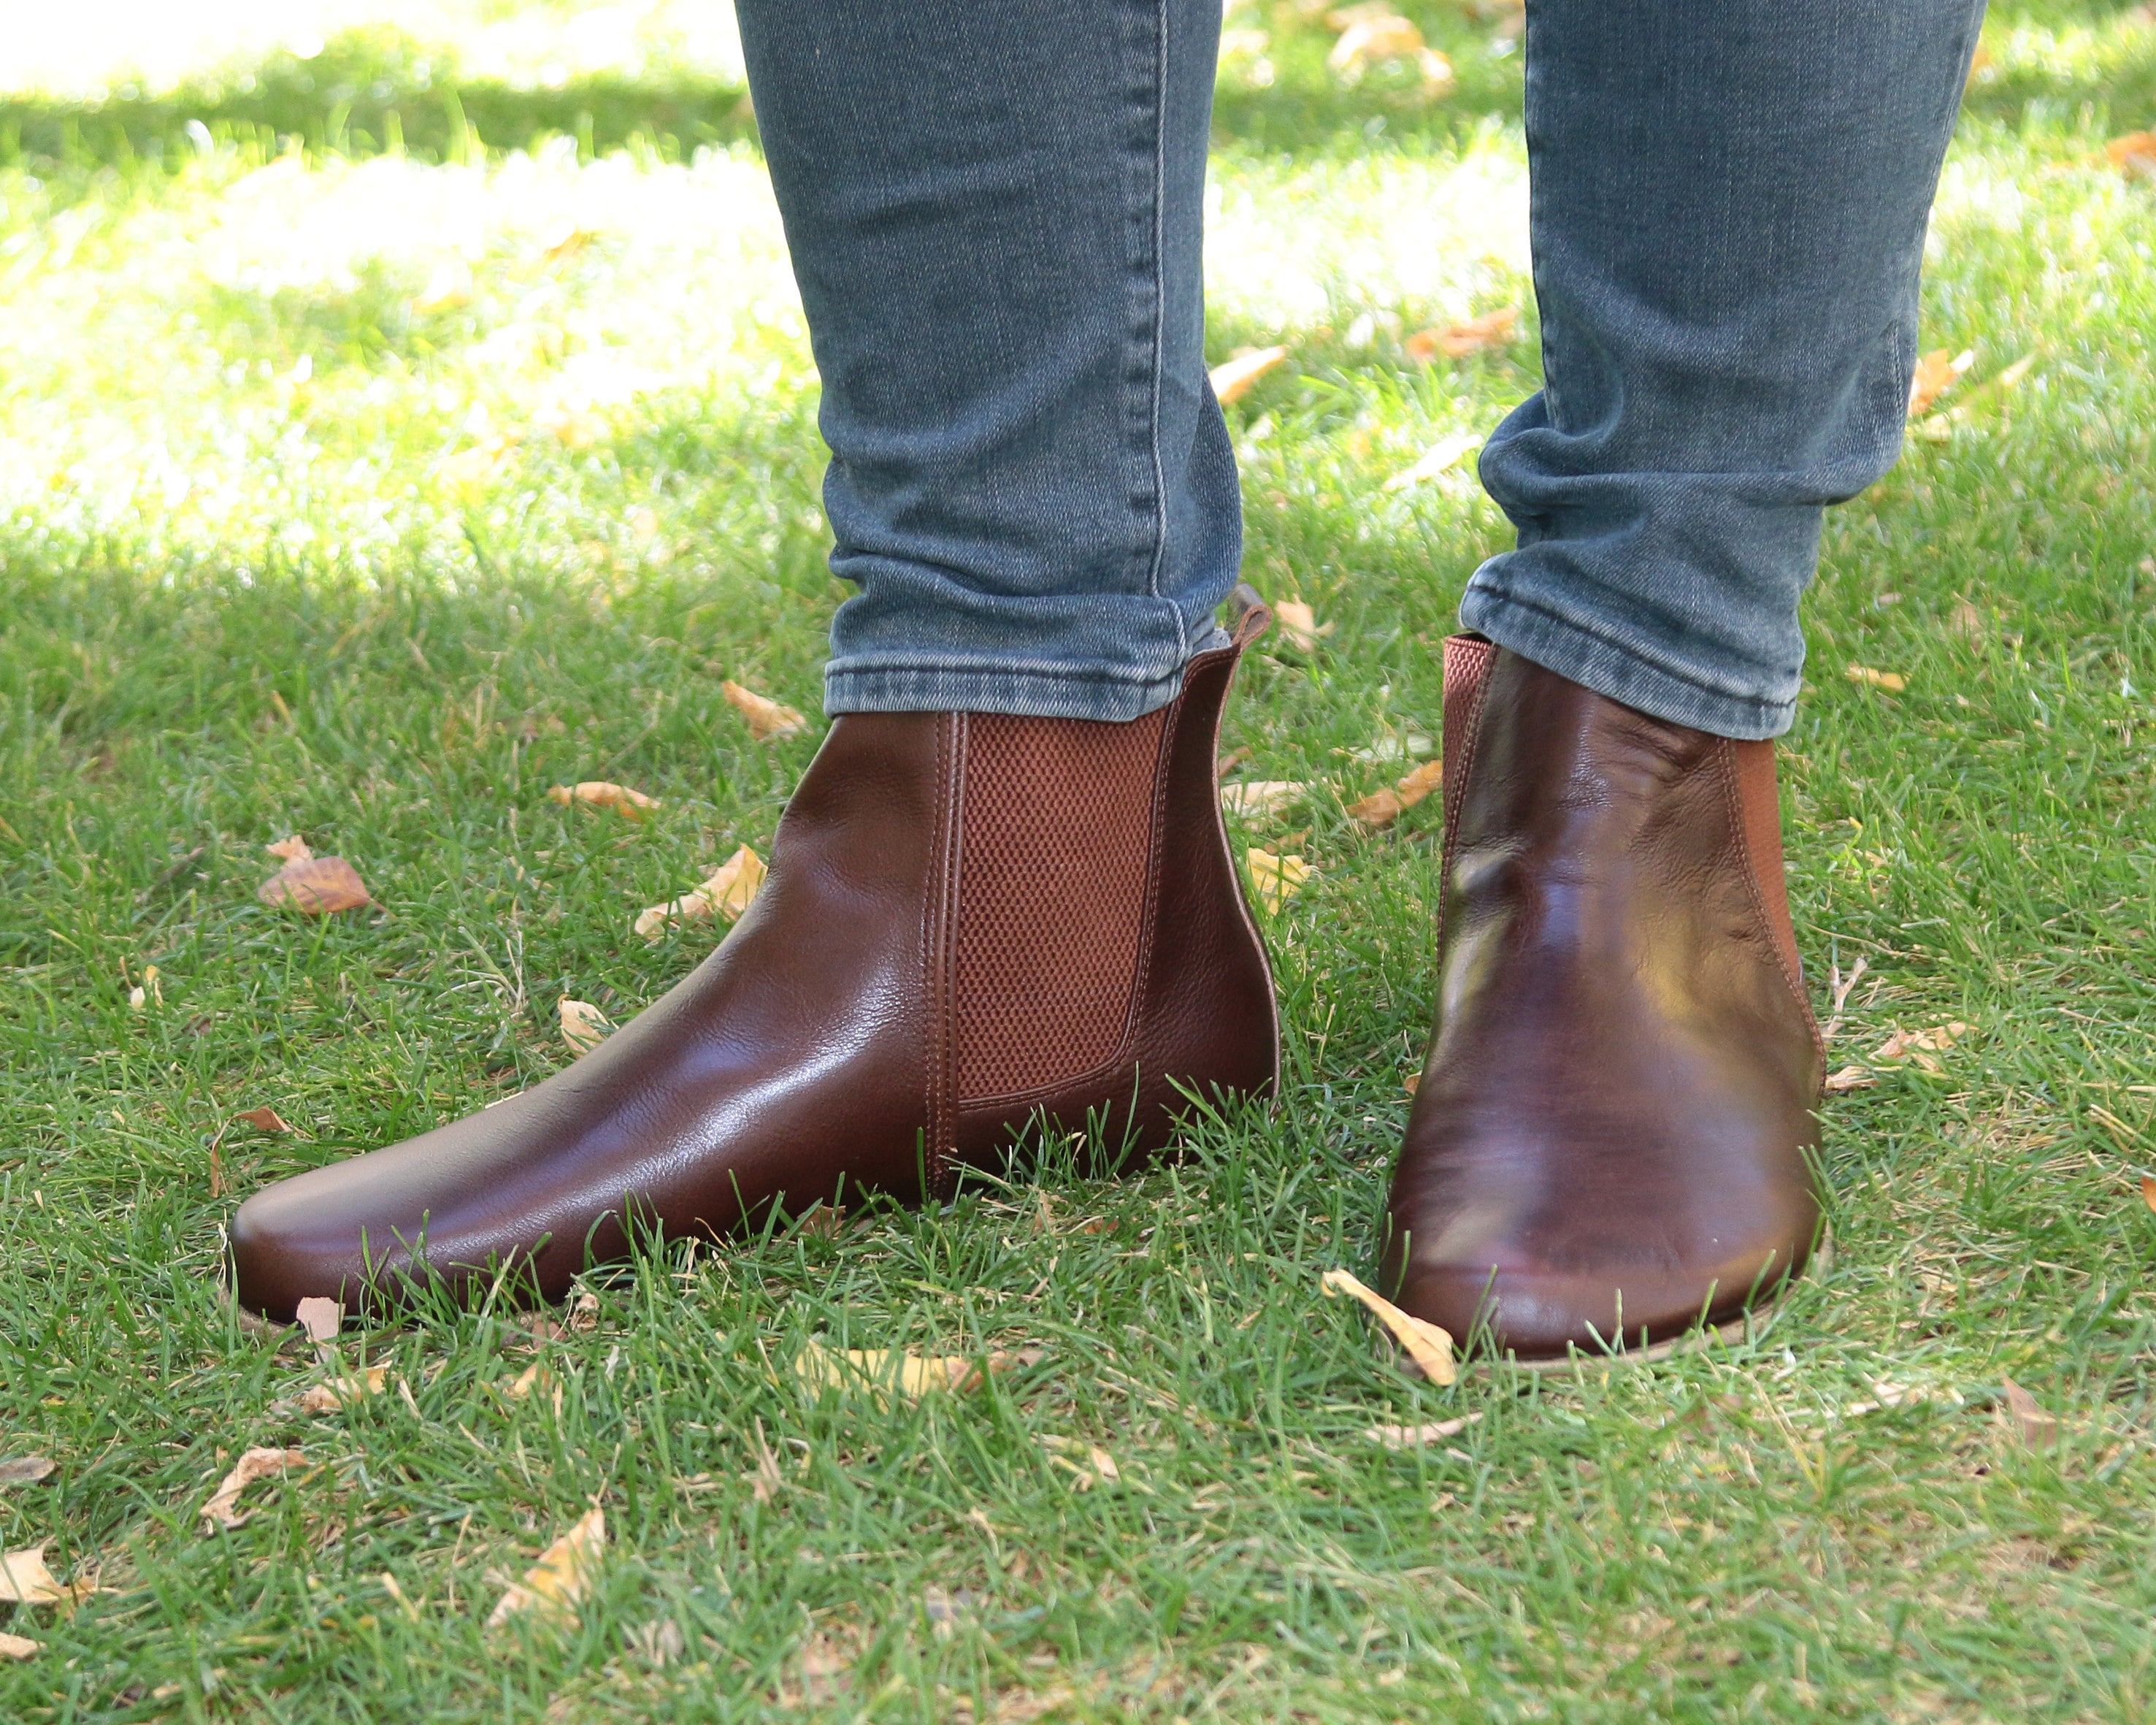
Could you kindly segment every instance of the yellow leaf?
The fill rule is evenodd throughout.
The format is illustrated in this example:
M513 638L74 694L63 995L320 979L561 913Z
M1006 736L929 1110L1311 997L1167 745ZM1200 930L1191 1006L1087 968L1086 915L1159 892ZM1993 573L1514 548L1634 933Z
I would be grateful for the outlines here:
M272 908L291 908L308 914L328 914L362 908L372 903L370 893L355 868L340 856L290 860L258 889L258 899Z
M568 1614L588 1594L607 1539L603 1509L596 1506L549 1547L520 1581L508 1588L488 1619L488 1627L496 1627L515 1614L532 1611L555 1617Z
M1953 386L1974 363L1974 356L1971 349L1954 355L1943 348L1926 353L1917 362L1912 376L1908 411L1912 417L1925 413L1939 397Z
M1828 1094L1840 1094L1876 1086L1878 1079L1861 1065L1850 1064L1830 1075L1825 1080L1824 1088Z
M1365 1434L1370 1440L1395 1450L1419 1448L1455 1436L1483 1418L1480 1412L1449 1419L1411 1426L1387 1424L1373 1426Z
M726 699L743 714L753 740L762 741L793 735L806 729L808 722L801 713L764 697L730 679L723 682L721 689Z
M7 1633L0 1633L0 1657L17 1659L27 1659L35 1655L39 1650L39 1644L27 1638Z
M1845 674L1851 681L1891 693L1900 693L1907 688L1907 679L1901 674L1881 671L1852 662L1847 668Z
M151 1002L162 1005L161 971L158 966L153 965L145 967L142 983L132 988L130 992L131 1008L137 1012L143 1012Z
M1512 306L1497 309L1479 317L1441 328L1433 327L1414 332L1404 343L1404 351L1415 361L1428 363L1440 355L1455 359L1510 346L1517 338L1522 315L1521 307Z
M1361 1302L1385 1326L1426 1379L1443 1388L1456 1380L1452 1337L1447 1331L1406 1313L1345 1270L1335 1269L1324 1273L1321 1283L1329 1297L1344 1294Z
M565 807L578 804L599 808L612 808L631 820L642 821L645 811L660 806L660 800L629 787L607 781L584 781L571 785L559 785L550 788L547 796Z
M1485 439L1478 433L1462 433L1445 438L1431 446L1414 464L1385 481L1385 490L1397 491L1436 478L1457 466L1466 456L1481 448Z
M282 1449L259 1447L249 1449L221 1482L216 1492L201 1506L198 1515L228 1529L237 1528L249 1520L249 1513L237 1511L239 1498L249 1484L304 1464L303 1452L297 1448Z
M80 1577L72 1583L62 1583L54 1578L44 1560L44 1543L0 1555L0 1602L27 1605L78 1603L100 1590L94 1578Z
M1423 764L1399 779L1393 788L1380 790L1348 806L1347 812L1356 821L1371 827L1382 827L1391 823L1401 813L1421 801L1443 785L1442 760L1433 760Z
M347 1375L310 1387L300 1398L301 1411L312 1415L338 1412L367 1397L383 1393L388 1367L375 1366L365 1368L363 1373Z
M1307 794L1307 786L1298 781L1250 780L1232 783L1222 788L1221 801L1228 811L1246 819L1258 819L1276 815Z
M1923 1057L1943 1053L1953 1048L1959 1039L1967 1035L1970 1027L1964 1022L1955 1022L1944 1026L1906 1032L1897 1028L1869 1058L1873 1064L1912 1059L1931 1070L1939 1070L1937 1062Z
M811 1339L794 1359L792 1368L797 1379L810 1389L867 1390L883 1401L893 1393L911 1401L932 1391L969 1391L983 1383L982 1362L968 1356L921 1356L896 1350L875 1349L829 1350ZM993 1351L985 1358L988 1376L1039 1362L1042 1350Z
M1210 370L1209 379L1215 397L1224 405L1233 404L1245 395L1259 379L1284 363L1290 351L1285 345L1241 350Z
M594 1005L563 996L557 1004L562 1038L573 1053L579 1056L596 1047L608 1035L611 1027L604 1014Z
M1312 607L1300 600L1292 598L1281 600L1272 607L1274 617L1286 643L1306 653L1315 650L1320 638L1332 634L1335 626L1331 621L1322 626L1317 625Z
M707 921L717 919L730 922L738 918L751 904L767 873L765 863L750 847L743 845L705 882L681 898L664 905L649 907L637 916L634 931L649 942L660 940L669 924Z
M1254 889L1268 911L1276 913L1310 877L1313 872L1301 855L1280 855L1254 846L1247 850L1246 857Z

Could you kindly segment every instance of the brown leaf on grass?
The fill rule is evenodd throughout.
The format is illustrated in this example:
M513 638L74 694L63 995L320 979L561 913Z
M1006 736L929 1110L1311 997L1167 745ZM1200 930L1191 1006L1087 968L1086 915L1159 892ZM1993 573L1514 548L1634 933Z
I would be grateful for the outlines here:
M1331 621L1321 626L1317 624L1312 606L1296 598L1281 600L1272 607L1274 617L1286 643L1304 652L1314 651L1320 639L1332 633L1335 626Z
M40 1645L33 1640L8 1633L0 1633L0 1657L16 1659L28 1659L40 1650Z
M1306 795L1308 787L1300 781L1252 780L1233 783L1222 786L1221 802L1226 810L1245 819L1260 819L1276 815Z
M1827 1094L1842 1094L1876 1086L1879 1079L1861 1065L1849 1064L1825 1078L1823 1088Z
M743 845L706 881L681 898L665 904L646 908L635 919L634 932L649 942L660 940L669 924L736 919L751 904L767 873L765 863L750 847Z
M1369 1429L1365 1434L1368 1439L1394 1450L1419 1448L1453 1437L1480 1420L1484 1416L1479 1412L1445 1420L1410 1426L1382 1423Z
M1442 54L1428 49L1419 28L1408 19L1385 10L1354 14L1362 8L1349 8L1334 15L1348 19L1328 59L1328 65L1351 84L1358 81L1370 65L1389 61L1410 60L1420 68L1427 91L1435 95L1451 89L1455 79L1450 64Z
M1964 350L1957 354L1943 348L1925 353L1917 360L1913 371L1907 412L1912 416L1923 414L1967 372L1975 361L1973 350Z
M39 1483L55 1471L56 1465L49 1457L33 1455L0 1460L0 1488Z
M1253 888L1268 912L1277 913L1287 900L1295 895L1313 872L1301 855L1281 855L1258 847L1250 847L1245 852Z
M242 1527L252 1513L238 1511L237 1506L241 1495L250 1484L304 1465L304 1453L298 1448L255 1447L247 1450L198 1512L203 1519L228 1530Z
M883 1400L893 1393L910 1401L935 1391L967 1392L979 1387L988 1377L1037 1363L1045 1355L1040 1348L990 1352L983 1361L971 1356L922 1356L896 1350L873 1349L829 1350L812 1339L795 1358L792 1368L797 1379L809 1389L867 1390Z
M1404 341L1404 350L1411 358L1427 364L1440 355L1454 359L1510 347L1517 337L1522 308L1511 305L1466 322L1440 328L1435 327L1414 332Z
M808 722L803 713L757 693L730 679L721 682L722 696L742 714L754 740L761 741L791 736L807 729Z
M2029 1392L2010 1377L2003 1380L2006 1403L2005 1414L2022 1444L2031 1449L2046 1448L2056 1442L2062 1424L2057 1417L2046 1411Z
M1345 1270L1336 1269L1324 1272L1321 1284L1328 1298L1345 1295L1360 1302L1383 1324L1426 1378L1441 1387L1454 1383L1457 1375L1450 1333L1404 1311Z
M630 820L642 821L647 810L661 806L660 800L629 787L608 781L583 781L574 785L553 786L547 792L550 798L565 807L579 803L591 807L614 809Z
M497 1627L515 1614L531 1611L557 1618L569 1614L589 1592L607 1538L603 1510L596 1506L551 1545L519 1582L510 1586L489 1616L488 1627Z
M2143 1173L2141 1177L2140 1184L2142 1195L2148 1208L2153 1212L2156 1212L2156 1175Z
M1906 1060L1935 1075L1944 1070L1934 1056L1951 1049L1971 1028L1966 1022L1955 1022L1944 1026L1908 1031L1897 1030L1868 1057L1873 1065L1896 1063Z
M344 1309L338 1301L318 1296L300 1300L295 1305L295 1320L310 1340L319 1346L336 1341L341 1331Z
M1423 764L1399 779L1393 788L1382 790L1348 806L1347 813L1358 822L1374 828L1388 826L1402 813L1442 787L1443 770L1441 759Z
M268 853L286 862L305 862L312 859L314 853L303 837L295 835L264 847Z
M258 899L272 908L290 908L308 914L326 914L362 908L372 902L368 890L353 866L341 857L309 857L289 861L258 889Z
M2106 147L2106 155L2112 166L2130 180L2156 179L2156 132L2144 131L2128 134L2110 141Z
M100 1591L94 1577L80 1575L72 1583L62 1583L55 1578L44 1560L44 1542L32 1547L0 1555L0 1603L28 1605L54 1604L76 1604Z
M1285 345L1261 348L1241 350L1210 370L1209 377L1214 394L1222 405L1231 404L1249 393L1259 379L1285 363L1290 351Z
M237 1113L231 1119L235 1123L244 1123L264 1133L275 1135L290 1133L293 1129L273 1107L265 1105Z
M559 999L557 1009L561 1035L573 1055L580 1056L599 1045L611 1032L611 1023L596 1005L563 996Z
M1846 668L1845 676L1852 682L1892 693L1902 693L1907 688L1907 679L1901 674L1881 671L1852 662Z
M386 1388L388 1366L372 1366L359 1373L345 1375L311 1387L302 1394L300 1405L302 1412L310 1414L326 1414L337 1412Z
M1981 640L1986 632L1985 618L1979 608L1964 597L1957 600L1943 626L1947 632L1965 641L1974 642Z
M754 1501L760 1503L770 1501L787 1483L776 1454L767 1444L759 1417L754 1422L756 1467L752 1475L746 1476L751 1483Z

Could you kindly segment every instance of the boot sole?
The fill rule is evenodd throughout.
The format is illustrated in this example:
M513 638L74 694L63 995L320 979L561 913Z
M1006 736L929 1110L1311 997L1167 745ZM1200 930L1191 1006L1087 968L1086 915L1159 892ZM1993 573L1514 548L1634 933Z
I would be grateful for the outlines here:
M1774 1296L1717 1325L1695 1328L1642 1348L1594 1353L1576 1346L1565 1355L1522 1360L1512 1353L1471 1356L1466 1364L1479 1360L1505 1365L1517 1371L1541 1374L1571 1371L1581 1366L1647 1366L1686 1353L1703 1351L1716 1341L1740 1341L1755 1320L1772 1313L1792 1284L1815 1271L1831 1269L1835 1256L1832 1238L1824 1235L1798 1276L1789 1277L1778 1285Z

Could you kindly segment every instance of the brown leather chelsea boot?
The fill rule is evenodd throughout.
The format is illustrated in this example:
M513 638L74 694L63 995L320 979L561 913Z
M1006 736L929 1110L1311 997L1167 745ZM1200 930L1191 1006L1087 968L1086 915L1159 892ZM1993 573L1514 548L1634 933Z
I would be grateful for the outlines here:
M241 1303L284 1321L304 1296L378 1302L422 1275L461 1282L513 1267L518 1284L558 1299L583 1268L627 1255L632 1228L721 1237L781 1200L797 1211L846 1190L921 1200L947 1193L961 1164L994 1164L1035 1116L1094 1133L1105 1158L1149 1152L1168 1141L1187 1092L1257 1093L1275 1083L1279 1038L1268 964L1234 868L1219 813L1214 768L1218 723L1236 657L1265 620L1249 605L1230 646L1194 659L1173 703L1131 723L952 713L856 714L838 718L783 815L760 893L721 947L662 999L577 1063L509 1100L401 1144L282 1181L248 1199L230 1227L230 1259Z
M1784 883L1772 742L1734 742L1646 716L1481 639L1466 636L1445 644L1445 828L1436 1024L1390 1196L1384 1280L1407 1310L1522 1362L1656 1347L1699 1326L1727 1324L1772 1296L1811 1252L1820 1216L1807 1153L1815 1144L1824 1053L1802 983Z

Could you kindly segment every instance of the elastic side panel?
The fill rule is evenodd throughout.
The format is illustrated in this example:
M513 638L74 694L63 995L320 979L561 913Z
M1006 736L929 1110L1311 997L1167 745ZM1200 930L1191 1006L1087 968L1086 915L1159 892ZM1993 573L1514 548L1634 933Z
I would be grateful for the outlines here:
M1732 741L1741 813L1750 861L1772 933L1794 978L1802 974L1787 898L1774 744L1773 741Z
M1016 1095L1079 1076L1110 1061L1122 1044L1137 983L1160 742L1172 706L1128 723L980 714L969 718L958 900L956 1022L957 1091L962 1102Z
M1446 825L1450 831L1466 788L1472 738L1482 693L1497 649L1495 644L1480 636L1449 636L1444 643L1442 735L1444 804Z

